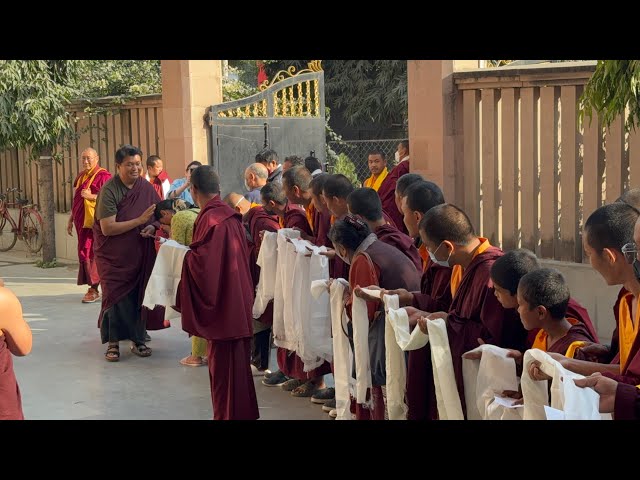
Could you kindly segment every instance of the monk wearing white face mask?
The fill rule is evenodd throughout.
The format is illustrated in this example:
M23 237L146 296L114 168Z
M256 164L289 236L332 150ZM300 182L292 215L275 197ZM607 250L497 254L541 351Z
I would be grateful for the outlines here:
M453 298L448 312L423 313L411 308L406 309L410 316L410 323L417 321L421 329L426 333L426 321L438 318L445 318L447 325L447 330L456 380L462 404L465 410L462 370L462 354L477 347L481 338L483 342L507 348L523 351L527 337L527 333L513 310L505 310L495 296L490 276L491 265L504 253L498 248L491 246L488 240L476 235L469 219L463 211L451 204L443 204L434 207L427 211L420 222L419 230L432 262L442 266L460 266L457 276L454 271L450 282Z

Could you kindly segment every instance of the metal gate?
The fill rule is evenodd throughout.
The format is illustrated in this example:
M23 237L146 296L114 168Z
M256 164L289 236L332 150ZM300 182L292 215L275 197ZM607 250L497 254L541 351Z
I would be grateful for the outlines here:
M320 61L311 61L307 68L296 73L294 67L278 72L270 84L266 81L258 87L262 92L243 99L212 106L209 112L209 124L211 128L213 164L221 178L221 187L223 196L231 192L244 193L244 171L247 166L255 161L255 155L264 148L271 148L277 152L281 163L286 156L295 155L306 157L312 152L324 165L325 161L325 122L324 77Z

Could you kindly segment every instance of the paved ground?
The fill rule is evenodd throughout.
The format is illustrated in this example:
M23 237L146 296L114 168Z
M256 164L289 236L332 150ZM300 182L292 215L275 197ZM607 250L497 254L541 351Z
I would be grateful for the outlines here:
M181 366L177 361L189 352L190 342L177 321L169 330L150 332L153 355L147 358L137 357L129 351L128 342L121 342L121 360L116 363L106 362L103 355L106 348L100 342L97 320L100 304L83 305L80 301L87 289L76 285L76 266L72 265L43 270L32 265L34 259L22 252L0 253L0 276L21 300L25 317L34 334L33 350L28 357L14 358L16 373L22 394L24 415L29 419L212 419L212 409L207 369ZM266 387L255 380L261 419L329 419L328 415L307 399L297 399L276 387ZM274 350L271 364L276 365Z

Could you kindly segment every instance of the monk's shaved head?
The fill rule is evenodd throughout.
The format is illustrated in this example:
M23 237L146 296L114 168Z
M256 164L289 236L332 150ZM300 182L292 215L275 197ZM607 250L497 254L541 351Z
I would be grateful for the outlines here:
M476 237L473 227L470 220L464 211L452 204L442 204L433 207L426 212L423 219L424 231L428 239L435 244L439 244L446 240L458 245L466 245Z
M301 165L297 165L292 167L283 173L282 179L284 184L291 190L296 185L301 191L305 192L309 190L312 179L311 174L307 168Z
M347 198L350 213L354 215L358 215L368 221L374 222L383 219L383 212L380 199L376 191L370 188L360 188L354 190Z
M631 206L640 212L640 188L634 188L627 191L620 196L615 202L618 203L624 203Z
M250 208L251 204L243 195L233 192L232 192L224 198L224 202L230 207L238 211L243 214L247 212Z
M283 190L279 185L273 182L265 185L261 190L261 196L264 202L267 203L271 201L279 205L285 205L287 202L287 198Z
M424 179L421 175L413 173L409 173L402 176L397 180L396 185L396 191L399 196L404 196L408 188L415 183L424 181Z
M84 156L85 154L98 157L98 154L96 150L90 147L88 148L86 148L82 151L81 156Z
M540 264L538 259L534 253L527 249L517 249L506 252L493 263L490 274L494 284L508 291L512 295L516 294L520 280L527 274L540 268Z
M518 290L519 294L528 305L530 311L539 306L544 306L553 319L559 320L564 318L566 314L570 297L570 291L562 274L557 269L551 268L539 268L523 276L519 283Z
M347 177L341 174L330 175L325 181L323 189L325 197L334 197L346 200L349 194L354 191L354 186Z
M638 211L633 206L620 202L614 203L602 206L596 210L590 215L585 223L584 229L588 245L600 254L605 248L622 252L622 248L625 244L634 242L634 228L639 216Z
M268 169L261 163L253 163L247 167L245 171L245 175L248 173L252 173L258 178L266 180L269 174Z

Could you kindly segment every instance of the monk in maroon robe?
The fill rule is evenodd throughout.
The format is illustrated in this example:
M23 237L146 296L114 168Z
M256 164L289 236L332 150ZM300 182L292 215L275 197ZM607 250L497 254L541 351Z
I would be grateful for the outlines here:
M267 214L261 206L254 206L240 194L232 193L224 198L227 204L243 216L243 222L246 232L246 239L248 244L249 262L253 284L254 292L259 282L261 270L257 263L262 237L262 231L275 232L280 228L277 216ZM252 372L254 376L260 376L270 372L268 369L271 343L271 328L273 321L273 301L270 301L260 318L253 320L252 352L251 357Z
M125 145L116 152L116 162L118 174L104 185L99 194L96 207L96 221L93 227L95 257L103 290L102 306L98 321L103 344L110 342L105 356L108 361L119 361L119 341L130 339L133 343L131 350L136 355L146 357L151 355L151 349L145 345L145 330L158 330L164 328L164 307L157 307L152 311L142 306L145 291L156 257L153 239L155 231L161 225L153 220L157 195L150 183L140 176L142 152L136 147Z
M11 290L4 287L0 279L0 420L24 420L22 408L21 395L14 371L12 356L24 356L30 353L32 346L32 331L24 319L21 304Z
M585 223L583 238L583 247L593 268L601 274L608 285L623 285L614 308L616 326L610 348L594 343L581 348L579 353L596 362L564 357L557 354L549 354L567 369L585 376L598 372L619 382L634 385L640 384L640 339L634 326L637 319L637 300L640 295L640 284L634 268L638 254L636 245L640 244L640 226L638 210L626 203L617 202L601 207L591 214Z
M378 240L365 222L349 214L341 221L337 221L329 232L338 255L351 265L349 283L351 291L356 291L356 287L370 285L383 289L400 288L411 291L418 290L420 283L420 274L411 261L397 249ZM354 408L357 420L383 420L385 410L381 388L386 380L384 342L384 320L384 305L379 301L367 301L367 308L370 325L369 339L372 377L371 400L371 409L362 404L356 404ZM346 303L347 314L351 317L352 296ZM372 335L377 335L377 341L373 342ZM381 348L371 349L372 343Z
M335 174L327 177L322 186L322 196L327 207L332 216L331 222L332 226L338 220L342 219L349 213L347 198L354 191L354 187L348 178L341 174ZM336 256L332 250L334 261L332 278L342 278L348 281L349 275L349 265L342 260L339 256Z
M331 371L330 364L325 361L322 365L311 371L304 373L304 364L297 354L278 346L277 357L280 371L263 381L264 385L273 386L281 385L287 391L291 391L293 396L311 397L316 390L324 388L323 376ZM282 187L273 182L264 186L261 191L263 207L268 214L276 214L279 218L281 228L292 228L300 231L303 237L312 238L313 232L307 218L306 212L301 208L292 205L286 196Z
M492 265L491 274L495 294L502 306L506 309L518 309L517 292L519 281L527 274L542 267L534 253L526 249L518 249L507 252ZM581 324L590 338L589 342L598 342L598 337L596 331L585 308L572 298L569 298L566 315L568 320ZM531 327L528 334L525 348L532 348L540 329ZM582 330L577 325L575 331ZM576 358L581 358L578 351L578 355Z
M79 173L74 182L74 192L72 210L67 227L68 234L72 237L72 229L75 224L78 241L78 251L79 269L77 281L77 285L88 285L89 288L81 303L93 303L99 299L98 285L100 281L94 258L93 245L93 227L96 201L100 190L105 183L111 178L111 174L106 170L98 165L99 159L97 152L91 148L86 148L81 155L83 170Z
M365 222L380 241L398 249L412 261L418 272L422 272L422 260L415 245L415 240L407 235L401 232L394 226L384 220L380 200L375 190L368 188L361 188L353 191L349 196L347 200L350 213L358 217Z
M527 330L538 329L539 331L532 347L551 353L557 353L572 358L579 347L583 346L584 342L594 342L595 340L584 324L568 316L567 311L570 298L569 289L561 273L555 269L545 268L537 268L521 277L517 291L518 312L523 325Z
M247 241L241 215L233 210L220 199L219 178L213 167L206 165L197 168L191 175L191 192L194 200L202 209L195 222L192 242L184 260L181 281L178 287L176 310L181 311L183 331L208 340L208 363L214 416L214 420L254 420L259 418L258 405L250 365L252 326L252 308L254 297L253 283L249 266Z
M409 154L409 146L408 141L404 140L398 144L398 151L399 163L391 170L382 183L377 192L381 201L383 210L391 217L396 225L404 234L409 233L403 223L403 216L401 212L398 208L395 201L395 193L396 183L398 179L410 171Z
M449 311L425 313L426 320L445 317L455 376L463 410L466 411L462 373L462 354L479 346L479 340L502 347L523 351L527 334L514 310L505 310L497 300L490 277L491 266L504 253L499 249L490 245L487 239L476 236L470 221L466 214L458 208L449 204L442 204L432 208L426 212L421 222L421 230L424 230L424 242L432 261L443 266L457 265L464 269L460 279L454 283L453 276L451 282L454 292ZM426 330L426 324L421 324L421 329Z

